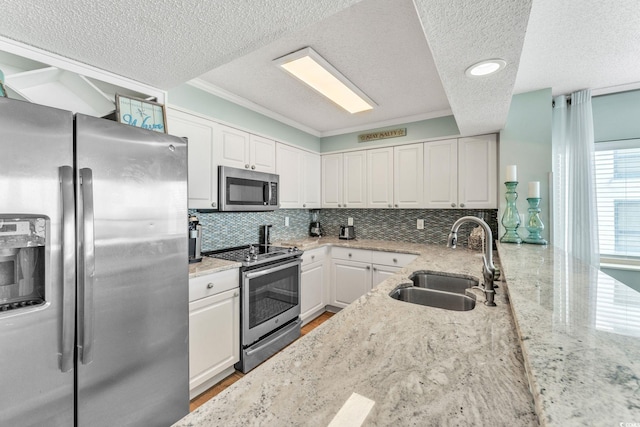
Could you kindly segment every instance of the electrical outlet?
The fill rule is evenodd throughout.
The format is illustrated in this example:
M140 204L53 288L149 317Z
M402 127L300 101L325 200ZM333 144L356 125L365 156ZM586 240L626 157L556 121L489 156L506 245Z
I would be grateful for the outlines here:
M416 225L418 230L423 230L424 228L424 219L417 219L417 223Z
M348 224L349 226L353 226L354 224L353 218L351 217L349 217L348 220Z
M289 227L289 217L287 217L289 216L285 217L285 219L284 223L285 227Z

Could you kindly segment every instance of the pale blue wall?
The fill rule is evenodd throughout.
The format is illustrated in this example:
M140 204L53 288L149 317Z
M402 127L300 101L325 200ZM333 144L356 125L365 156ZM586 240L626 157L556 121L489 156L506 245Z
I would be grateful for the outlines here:
M593 97L592 102L594 125L594 134L596 142L601 141L640 138L640 90L632 91Z
M320 138L231 102L207 92L189 85L184 84L169 91L168 96L168 103L217 119L232 126L236 125L242 129L272 138L279 141L293 144L316 152L320 152Z
M524 214L524 221L528 218L528 204L526 200L529 181L539 181L541 189L540 217L545 227L542 235L549 242L550 215L549 193L548 189L549 183L548 175L552 170L552 147L551 143L552 129L552 93L550 88L513 96L505 128L500 132L499 171L499 222L505 209L506 201L504 197L506 189L504 185L507 165L517 165L518 181L517 194L518 192L517 208L520 214ZM523 239L529 234L522 223L518 231ZM500 224L500 235L504 234L504 228Z
M399 144L409 142L417 142L432 138L455 136L459 134L457 125L453 116L447 116L382 128L376 128L369 130L321 138L321 152L325 153L327 152L350 149L365 149L381 145L390 144ZM393 129L407 128L407 136L362 143L358 143L358 135L365 133Z

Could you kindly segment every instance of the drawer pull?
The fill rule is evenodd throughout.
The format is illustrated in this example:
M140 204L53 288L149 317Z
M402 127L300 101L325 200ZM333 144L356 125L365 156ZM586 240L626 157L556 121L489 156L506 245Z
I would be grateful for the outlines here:
M348 257L352 257L352 253L350 253L349 252Z
M214 286L214 284L212 283L208 283L207 285L207 289L212 289Z
M315 255L312 255L311 258L312 260L315 259Z
M369 266L368 264L366 267L367 270L370 270L371 268L370 264Z
M398 262L397 258L393 258L393 262L396 263Z

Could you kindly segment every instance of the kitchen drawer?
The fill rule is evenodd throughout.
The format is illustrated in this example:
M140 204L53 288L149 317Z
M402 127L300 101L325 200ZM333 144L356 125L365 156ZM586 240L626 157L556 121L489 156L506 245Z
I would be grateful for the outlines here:
M208 275L193 278L189 279L189 302L193 301L220 293L232 289L239 287L239 270L237 269L230 269Z
M326 247L321 247L313 250L305 251L302 256L302 266L303 268L307 265L317 262L322 261L326 258Z
M416 256L418 255L400 253L377 251L372 251L372 264L380 264L389 266L404 267L418 257Z
M354 261L369 263L371 263L372 259L372 251L368 250L357 249L338 247L332 247L332 258Z

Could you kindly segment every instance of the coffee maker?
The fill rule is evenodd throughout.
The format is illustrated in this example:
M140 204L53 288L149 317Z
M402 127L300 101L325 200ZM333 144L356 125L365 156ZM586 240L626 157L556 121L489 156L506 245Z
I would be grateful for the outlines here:
M309 233L311 237L321 237L324 233L320 223L318 219L319 213L318 211L312 211L311 215L312 219L310 223L309 229Z
M199 223L198 218L193 214L189 214L188 221L189 263L201 262L202 258L201 254L202 232L202 227Z

